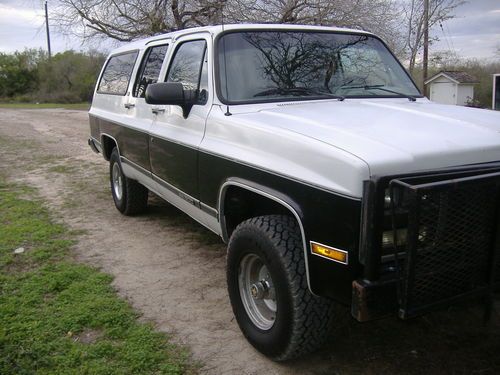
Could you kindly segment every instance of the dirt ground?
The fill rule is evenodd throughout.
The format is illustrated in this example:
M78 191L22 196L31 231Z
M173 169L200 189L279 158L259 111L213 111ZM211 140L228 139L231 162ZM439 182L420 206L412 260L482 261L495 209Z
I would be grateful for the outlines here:
M482 325L482 309L475 305L461 306L406 322L390 319L362 324L351 321L331 338L324 350L300 360L279 364L270 361L255 351L242 336L232 315L225 284L225 247L220 239L176 209L155 197L151 197L149 212L137 217L124 217L114 208L108 181L108 164L88 147L88 119L87 112L55 109L43 110L22 110L0 109L0 169L11 179L36 187L57 217L77 233L79 241L74 250L76 258L100 268L115 277L114 284L118 292L138 310L144 320L150 321L160 330L172 335L176 341L190 348L194 361L200 362L200 372L206 374L486 374L500 374L500 298L496 295L496 311L490 325Z

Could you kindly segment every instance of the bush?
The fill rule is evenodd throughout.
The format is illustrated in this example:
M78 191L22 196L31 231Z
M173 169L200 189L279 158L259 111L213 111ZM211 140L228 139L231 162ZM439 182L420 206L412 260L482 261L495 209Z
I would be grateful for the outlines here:
M86 101L91 101L95 83L105 57L104 55L91 51L83 53L70 50L54 55L50 60L42 50L26 50L22 52L16 52L12 54L0 54L0 98L6 101L17 101L74 103Z
M37 66L35 61L39 61L40 54L35 50L27 50L23 52L17 52L10 54L0 53L0 97L12 98L17 95L25 94L35 89L36 89L38 81Z

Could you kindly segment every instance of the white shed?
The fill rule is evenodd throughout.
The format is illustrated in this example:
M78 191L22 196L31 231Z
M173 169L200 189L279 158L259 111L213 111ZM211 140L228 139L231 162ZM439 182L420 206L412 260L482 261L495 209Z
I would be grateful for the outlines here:
M492 109L500 111L500 74L494 74L493 77L493 96Z
M472 101L474 97L474 85L478 83L477 79L465 72L459 71L441 71L427 80L425 83L429 88L430 100L443 104L466 105L468 101Z

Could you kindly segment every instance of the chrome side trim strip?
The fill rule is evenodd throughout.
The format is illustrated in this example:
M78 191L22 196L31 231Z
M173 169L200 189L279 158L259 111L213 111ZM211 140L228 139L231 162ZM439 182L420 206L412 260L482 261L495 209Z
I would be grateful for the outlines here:
M298 223L301 233L303 247L307 282L309 291L314 295L310 283L310 278L308 260L308 255L307 246L304 228L300 217L295 209L289 204L283 200L266 192L236 181L226 181L221 187L219 192L218 203L219 220L221 228L221 235L224 241L228 243L227 232L225 225L224 204L223 199L226 191L229 186L237 186L263 196L280 204L292 213Z

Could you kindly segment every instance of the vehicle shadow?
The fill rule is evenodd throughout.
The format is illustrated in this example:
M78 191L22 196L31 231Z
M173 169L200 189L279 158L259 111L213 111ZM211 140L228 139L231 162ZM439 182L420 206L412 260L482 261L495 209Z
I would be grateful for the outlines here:
M496 308L489 323L484 323L484 310L480 300L452 307L448 309L405 321L400 320L394 317L360 324L351 318L344 328L339 329L332 333L331 339L324 349L310 358L290 362L286 365L310 369L311 362L323 364L312 374L489 374L500 374L500 294L495 294Z
M217 248L217 245L220 245L222 250L225 246L220 237L200 224L183 212L151 192L148 199L148 210L143 216L145 220L152 220L156 222L160 225L172 229L178 229L183 231L188 239L199 242L199 246L213 246Z

